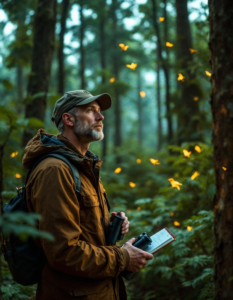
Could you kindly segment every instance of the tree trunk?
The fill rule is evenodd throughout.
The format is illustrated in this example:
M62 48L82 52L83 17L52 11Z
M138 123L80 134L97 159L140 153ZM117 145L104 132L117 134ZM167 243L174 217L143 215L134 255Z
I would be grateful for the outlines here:
M213 119L213 133L214 159L216 179L216 194L214 200L214 236L215 240L214 249L214 257L215 273L214 277L215 285L215 300L229 300L233 299L233 226L233 200L232 202L233 188L232 180L233 174L233 162L232 158L233 148L233 91L233 77L232 73L233 67L233 41L232 37L233 27L232 17L233 5L233 1L209 0L209 6L210 14L209 18L210 24L210 43L209 43L211 54L212 76L212 87L211 104ZM224 171L222 167L228 168Z
M152 5L153 23L154 29L157 36L157 48L158 60L160 61L162 69L163 69L166 83L166 115L168 126L168 134L167 139L169 144L170 143L172 139L173 134L172 129L172 119L170 109L170 83L169 79L168 58L168 54L167 56L167 60L165 61L162 55L163 49L161 41L161 35L160 30L158 24L158 17L156 4L155 0L150 0L152 1ZM165 25L165 33L167 37L167 30ZM165 6L164 11L166 11L166 0L165 2Z
M168 47L165 47L166 55L166 60L164 60L164 68L163 66L165 76L166 84L166 108L168 131L168 143L171 143L172 141L173 135L172 120L172 116L170 106L170 81L169 62L169 54ZM164 38L166 43L169 39L168 38L168 28L167 9L167 0L164 0Z
M199 114L199 103L193 100L195 96L199 96L199 89L198 84L194 82L195 78L195 74L192 74L189 67L193 60L192 54L191 54L189 49L193 47L192 44L192 39L190 25L188 16L187 1L189 0L176 0L176 6L177 16L176 20L177 38L177 58L180 70L182 70L183 74L185 78L184 82L179 81L178 85L178 89L180 92L178 99L181 99L176 103L177 107L177 111L179 111L178 117L179 121L178 136L178 143L180 144L184 141L195 141L201 139L200 126L200 122L198 118Z
M16 70L17 68L17 98L18 104L22 104L23 98L23 90L24 92L23 86L24 88L23 79L23 67L21 65L17 65Z
M140 96L141 86L141 74L139 70L138 74L137 91L137 96L138 116L138 140L139 146L142 146L143 144L143 122L142 103L142 97Z
M112 0L112 20L113 24L112 33L113 41L112 39L113 51L113 70L115 77L116 80L119 80L119 75L118 56L118 52L119 54L118 47L118 41L116 37L117 35L117 18L116 14L117 4L117 0ZM117 147L121 146L122 142L121 128L122 126L121 111L121 106L119 93L117 88L116 87L114 96L115 108L115 147Z
M61 27L59 35L59 39L58 56L58 93L62 94L63 96L64 92L65 75L64 68L64 37L66 30L66 22L69 6L69 0L63 0L62 5L61 21L60 24Z
M156 90L157 98L157 121L158 119L157 128L157 135L158 139L157 146L157 150L160 151L162 146L162 130L161 113L161 101L160 84L160 64L158 60L157 65L157 80L156 84L157 86Z
M100 23L100 54L101 69L104 70L106 69L106 64L105 37L105 30L106 16L105 12L106 4L106 0L103 0L101 3L102 10L101 10L99 15ZM107 119L108 121L108 113L106 110L104 113L104 130L103 128L104 133L103 146L102 151L102 155L103 159L105 158L107 154L108 136ZM103 73L101 78L102 84L103 85L107 84L106 83L106 78Z
M83 12L84 0L81 0L80 3L80 7L79 11L80 15L80 73L81 85L81 89L83 89L84 90L86 86L85 79L85 54L83 42L84 38L84 26L85 28Z
M28 96L29 98L39 93L43 93L43 95L39 95L28 103L26 106L26 112L25 117L28 118L34 117L44 121L47 94L49 86L52 58L54 47L54 35L56 19L56 0L38 0L37 11L36 9L34 24L34 42L32 55L31 74L28 85ZM26 130L25 129L23 137L23 145L25 146L29 140L33 137L32 133Z
M16 67L16 77L17 95L17 102L16 109L18 114L24 113L23 112L24 110L22 106L22 103L24 95L24 87L23 72L23 68L22 66L18 64Z

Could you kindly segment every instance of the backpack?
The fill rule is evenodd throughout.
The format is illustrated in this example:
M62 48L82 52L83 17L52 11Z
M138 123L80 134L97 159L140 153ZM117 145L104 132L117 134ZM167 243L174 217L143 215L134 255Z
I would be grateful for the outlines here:
M31 285L36 283L40 280L41 274L42 269L46 261L46 258L43 250L36 246L32 238L30 237L25 241L20 240L18 237L11 233L8 237L3 237L3 243L1 247L4 258L7 262L14 281L22 285L26 286ZM18 190L18 194L13 198L9 202L3 206L3 213L8 213L18 211L20 211L28 213L28 210L26 200L26 185L31 174L38 164L44 159L48 157L53 157L59 159L63 161L70 167L72 174L76 187L76 194L77 198L80 193L81 187L81 182L78 170L67 158L60 154L51 153L38 157L28 172L25 183L22 189Z

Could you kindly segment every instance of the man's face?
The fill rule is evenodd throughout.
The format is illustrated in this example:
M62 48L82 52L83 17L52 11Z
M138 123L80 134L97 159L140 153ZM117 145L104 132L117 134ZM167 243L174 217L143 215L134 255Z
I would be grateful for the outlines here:
M87 142L97 141L102 140L104 136L103 131L103 126L102 122L104 118L102 114L100 113L100 109L99 105L97 101L96 101L91 102L91 103L77 107L77 113L75 117L74 133L77 137L77 138Z

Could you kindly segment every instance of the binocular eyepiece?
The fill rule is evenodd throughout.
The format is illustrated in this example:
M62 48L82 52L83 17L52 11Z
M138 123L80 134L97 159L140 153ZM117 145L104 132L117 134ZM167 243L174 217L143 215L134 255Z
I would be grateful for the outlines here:
M116 215L115 214L113 222L111 222L109 223L108 232L108 236L107 243L114 245L117 243L115 242L122 240L124 237L123 233L122 235L121 232L122 224L124 220L125 219L120 216Z

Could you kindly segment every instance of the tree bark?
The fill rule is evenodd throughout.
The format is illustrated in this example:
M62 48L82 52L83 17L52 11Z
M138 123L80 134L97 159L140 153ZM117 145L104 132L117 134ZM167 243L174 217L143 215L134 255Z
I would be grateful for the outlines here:
M169 54L168 47L165 47L166 56L166 60L164 60L164 71L166 83L166 112L167 116L168 134L168 143L171 143L172 141L173 135L172 120L172 116L170 106L170 81L169 62ZM168 38L168 28L167 9L167 0L164 0L164 38L166 43L169 39Z
M158 141L157 144L157 150L160 151L162 146L162 130L161 113L161 101L160 84L160 64L158 60L157 65L157 80L156 84L157 86L156 90L157 98L157 122L158 120L157 127L158 125L157 130Z
M233 191L233 186L232 182L233 174L233 162L232 158L233 148L233 87L233 41L232 37L233 25L232 19L233 1L209 0L209 9L210 13L209 17L210 25L210 43L212 74L211 80L212 86L211 104L213 119L213 132L214 160L216 179L216 194L213 202L214 206L214 264L215 272L214 276L215 288L215 300L229 300L233 299L233 226L233 203L232 199ZM228 169L223 171L222 166Z
M58 93L62 94L63 96L64 92L65 77L64 64L64 37L66 30L66 22L69 6L69 0L63 0L62 5L61 21L60 24L61 27L59 35L59 39L58 56Z
M143 109L142 102L142 97L140 96L141 86L141 73L139 70L138 74L137 87L137 97L138 115L138 140L139 146L142 146L143 144L143 114L142 107Z
M157 50L158 60L159 60L161 64L161 68L162 68L164 73L166 84L166 115L168 127L168 134L167 139L168 143L170 143L172 139L173 135L172 126L172 119L170 109L170 83L169 79L168 60L168 55L166 60L164 59L162 54L163 50L161 39L161 34L160 29L158 25L158 17L156 4L155 0L150 0L152 1L152 5L153 23L154 29L157 36ZM165 33L167 36L167 30L165 26ZM164 10L166 11L166 5Z
M104 70L106 69L106 54L105 47L106 49L105 40L105 33L106 15L105 11L106 7L106 0L102 0L101 2L101 6L102 8L99 14L99 18L100 22L99 24L100 36L100 51L99 56L100 54L101 69ZM102 157L105 158L107 154L108 136L108 130L107 125L108 117L108 113L106 110L104 113L104 125L103 129L104 133L104 137L102 145L103 145L102 150ZM103 73L101 79L102 85L105 85L106 83L106 78Z
M192 99L196 96L199 96L199 89L198 84L194 82L195 78L195 74L192 74L189 67L193 60L192 54L191 54L189 49L193 48L192 43L192 38L189 20L188 16L187 1L189 0L176 0L176 6L177 16L176 20L177 38L177 58L180 70L183 70L185 78L184 82L179 81L178 85L178 89L180 92L179 101L176 103L177 107L179 124L178 133L178 144L180 144L184 141L195 141L201 139L200 122L198 118L199 112L199 102Z
M21 65L17 65L16 70L17 68L17 99L19 104L22 104L23 96L23 86L24 88L23 79L23 67Z
M49 86L52 58L54 47L54 35L56 19L56 0L38 0L37 11L36 9L34 24L34 41L32 57L31 72L28 85L28 89L27 93L29 98L39 93L44 93L29 102L26 106L26 110L25 117L28 118L34 117L44 121L47 94ZM23 145L25 146L29 140L33 137L32 133L26 130L25 129L23 137Z
M84 42L84 32L85 28L83 12L84 0L81 0L80 3L80 7L79 11L80 15L80 73L81 85L81 89L83 89L84 90L86 86L85 77L85 54L83 40Z
M112 39L113 51L113 58L112 56L113 64L113 70L115 77L116 80L119 80L119 76L118 55L118 51L117 53L118 47L118 42L116 37L117 35L117 18L116 14L117 4L117 0L112 0L112 20L113 24L112 33L113 41ZM114 140L115 147L117 147L121 146L122 142L122 138L121 129L122 125L121 112L121 106L119 93L117 88L116 87L114 96L115 106L115 142Z

